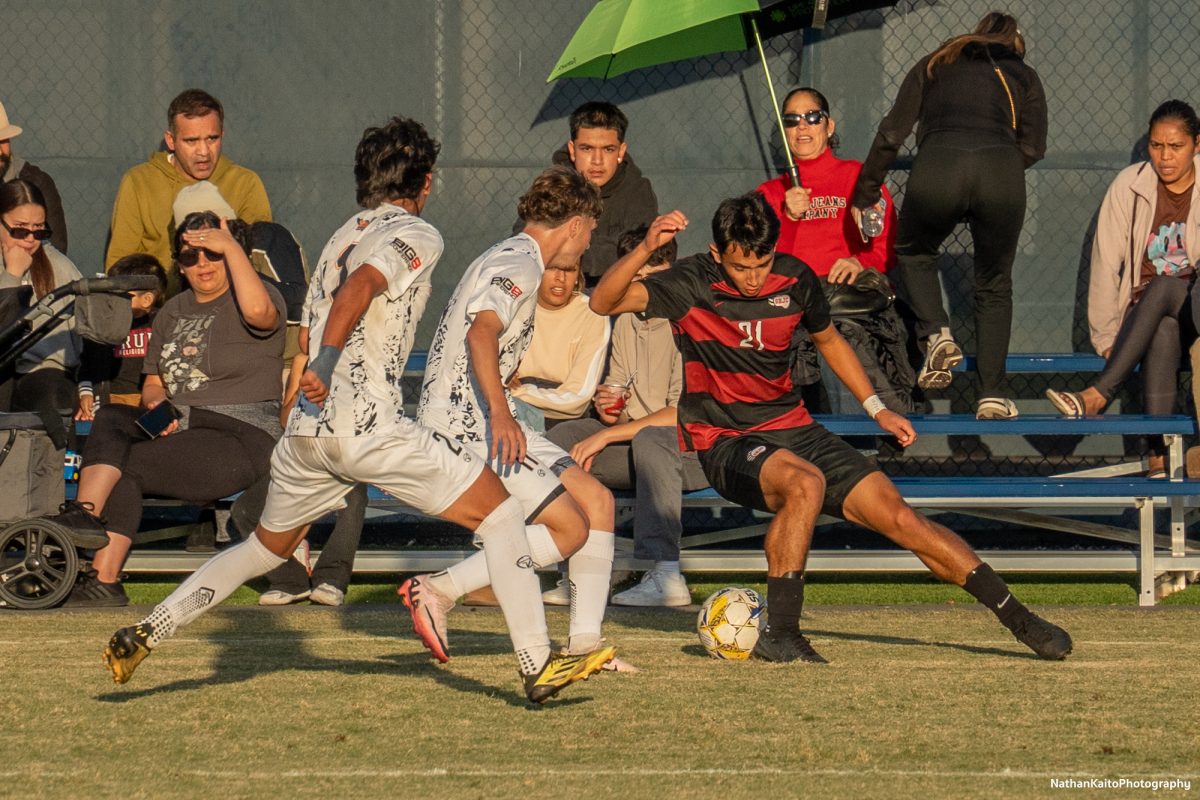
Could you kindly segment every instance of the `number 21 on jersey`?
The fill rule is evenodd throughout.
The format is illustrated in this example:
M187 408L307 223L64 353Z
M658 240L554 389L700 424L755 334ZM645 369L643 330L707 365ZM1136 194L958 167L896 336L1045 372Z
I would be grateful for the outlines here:
M765 348L762 339L762 320L756 320L754 321L742 321L738 322L738 326L741 331L743 338L739 344L740 347L753 349L761 351Z

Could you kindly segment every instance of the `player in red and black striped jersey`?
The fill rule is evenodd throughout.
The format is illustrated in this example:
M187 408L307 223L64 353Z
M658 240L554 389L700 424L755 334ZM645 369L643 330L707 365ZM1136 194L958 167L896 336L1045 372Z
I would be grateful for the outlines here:
M915 553L940 579L957 584L988 606L1019 640L1045 659L1062 659L1072 650L1068 633L1032 613L1011 595L1006 584L958 535L913 510L875 464L811 419L790 376L793 335L802 324L829 366L881 428L906 447L917 439L909 420L883 407L855 354L831 324L828 306L814 273L799 259L774 252L780 221L759 193L724 200L713 218L710 251L678 262L672 269L633 283L633 278L652 252L688 226L686 217L677 210L656 218L642 244L607 271L591 295L591 309L602 314L638 312L671 320L684 364L684 392L678 407L681 447L697 451L709 483L725 498L745 506L775 513L764 542L768 566L768 624L754 650L756 657L772 661L824 661L800 631L805 565L815 522L821 512L870 528Z

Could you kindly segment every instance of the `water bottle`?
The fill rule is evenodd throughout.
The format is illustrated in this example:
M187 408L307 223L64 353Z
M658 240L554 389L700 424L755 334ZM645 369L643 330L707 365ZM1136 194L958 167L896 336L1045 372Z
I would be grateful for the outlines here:
M879 236L883 231L886 206L886 201L881 198L878 203L867 208L862 211L860 227L863 235L868 238L873 238Z

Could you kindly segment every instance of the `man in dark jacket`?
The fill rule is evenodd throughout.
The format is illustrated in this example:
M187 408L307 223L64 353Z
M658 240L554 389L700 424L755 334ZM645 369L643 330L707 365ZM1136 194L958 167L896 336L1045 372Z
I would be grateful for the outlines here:
M570 139L564 147L555 152L552 159L555 165L571 165L601 191L603 209L593 232L590 247L582 256L581 267L587 287L594 286L604 272L618 260L617 244L621 234L630 229L649 224L658 214L657 200L649 180L643 176L628 154L625 139L629 119L612 103L593 101L579 106L570 116ZM519 220L514 232L522 230L523 224Z
M0 184L17 178L30 182L40 190L46 202L46 223L52 232L50 241L60 252L67 253L67 228L60 195L52 178L44 171L12 154L11 140L22 133L23 129L10 123L5 107L0 102Z

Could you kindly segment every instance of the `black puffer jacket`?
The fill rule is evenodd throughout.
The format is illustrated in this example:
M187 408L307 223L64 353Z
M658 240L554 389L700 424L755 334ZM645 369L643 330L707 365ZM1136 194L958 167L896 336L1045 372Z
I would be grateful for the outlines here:
M916 382L916 376L906 351L906 329L894 306L873 315L833 316L833 325L852 347L880 399L889 410L905 415L913 413L915 409L912 393ZM806 332L799 328L795 343L795 360L793 368L793 383L798 386L808 385L819 381L821 376L815 346Z

